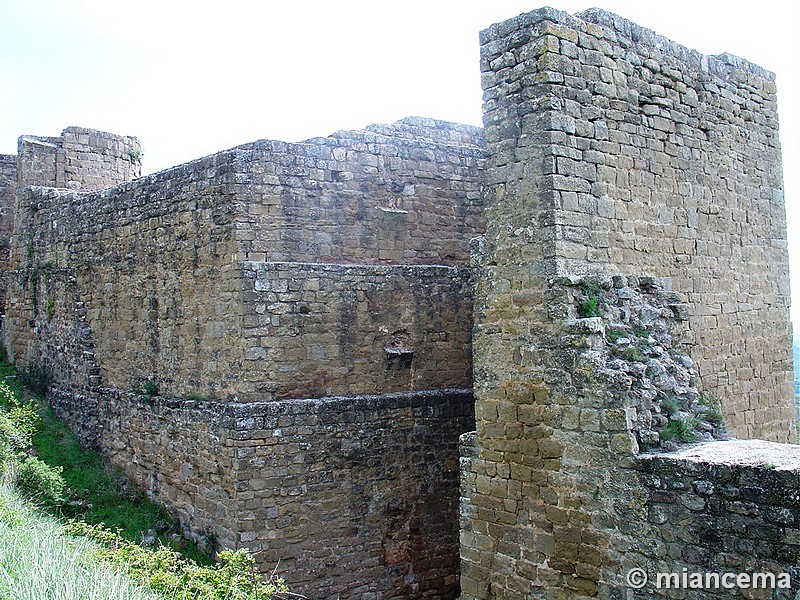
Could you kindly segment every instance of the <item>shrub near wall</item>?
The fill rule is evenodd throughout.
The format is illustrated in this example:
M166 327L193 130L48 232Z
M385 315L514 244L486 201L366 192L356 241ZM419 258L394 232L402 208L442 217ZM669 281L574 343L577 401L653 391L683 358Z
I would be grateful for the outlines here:
M17 395L5 381L0 381L0 474L4 480L31 499L57 504L64 500L65 483L60 474L61 469L49 466L34 455L29 454L32 448L32 437L37 428L38 418L36 405L33 401L23 402L18 399Z

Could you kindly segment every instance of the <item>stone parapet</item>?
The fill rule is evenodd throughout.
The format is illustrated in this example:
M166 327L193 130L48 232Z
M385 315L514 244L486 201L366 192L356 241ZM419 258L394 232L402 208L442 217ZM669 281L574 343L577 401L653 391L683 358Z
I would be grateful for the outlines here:
M100 190L137 178L141 173L141 147L137 138L73 126L65 129L59 137L21 136L18 141L18 158L19 162L18 183L19 188L31 185L69 188L75 190L93 191Z
M458 436L474 424L471 391L454 389L367 396L353 396L243 403L172 399L109 388L97 389L99 401L99 448L150 494L177 514L188 535L201 541L217 540L219 547L247 547L255 553L263 570L284 577L292 590L316 598L399 597L403 598L458 598Z

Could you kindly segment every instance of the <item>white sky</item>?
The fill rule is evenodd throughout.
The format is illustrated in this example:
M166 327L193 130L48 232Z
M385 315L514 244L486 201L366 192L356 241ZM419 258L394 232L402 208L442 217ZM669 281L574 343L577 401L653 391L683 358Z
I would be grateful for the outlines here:
M800 89L800 12L798 0L673 0L664 3L647 0L527 0L408 0L397 1L313 0L228 0L215 2L172 0L123 2L106 0L0 0L0 153L14 154L19 134L57 135L69 124L139 136L144 150L143 167L146 174L260 138L294 141L417 115L481 125L481 100L477 37L480 29L545 4L572 13L597 5L708 55L731 52L777 73L791 262L795 273L793 319L800 330L800 209L798 165Z

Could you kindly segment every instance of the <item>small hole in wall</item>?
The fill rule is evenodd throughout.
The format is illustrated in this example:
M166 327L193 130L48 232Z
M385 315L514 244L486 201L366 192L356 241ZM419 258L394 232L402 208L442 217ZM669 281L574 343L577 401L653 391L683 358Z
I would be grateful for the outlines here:
M399 370L403 369L407 370L411 368L413 360L414 352L412 348L398 347L386 347L384 348L386 355L386 366L387 370Z

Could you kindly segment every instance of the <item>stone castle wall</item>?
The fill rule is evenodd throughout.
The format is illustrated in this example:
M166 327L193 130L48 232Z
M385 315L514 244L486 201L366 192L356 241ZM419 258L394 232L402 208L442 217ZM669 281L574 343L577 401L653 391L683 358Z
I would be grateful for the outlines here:
M78 127L68 127L57 137L21 136L18 142L18 153L20 168L19 187L34 185L69 188L79 190L101 190L124 181L130 181L141 175L141 147L137 138Z
M244 266L245 276L253 287L245 296L246 318L240 335L245 346L245 359L240 373L241 385L262 398L299 398L349 394L368 394L471 386L471 282L467 269L436 265L344 265L309 263L249 263Z
M634 597L669 596L675 592L657 588L657 573L682 573L751 574L761 573L775 576L773 589L736 590L720 585L715 590L708 584L702 594L707 598L748 597L792 597L799 585L797 567L800 556L800 502L796 492L797 478L800 473L800 454L797 447L755 440L734 440L714 443L669 454L646 457L642 460L639 478L647 503L642 507L640 519L633 532L638 538L634 548L645 558L636 564L648 573L649 582Z
M791 598L798 587L797 564L800 557L800 505L795 491L800 470L798 447L754 440L719 441L669 454L644 455L630 462L623 453L617 456L616 467L589 462L603 477L583 477L581 500L576 493L570 501L557 506L547 501L548 492L524 505L507 498L517 487L530 492L530 481L504 481L501 469L489 474L473 435L462 436L462 578L462 598L551 598L555 599L612 598L650 599L655 598ZM559 481L557 472L539 480ZM568 464L567 453L552 459ZM748 577L744 586L735 582L740 576ZM519 526L525 523L532 527L527 532ZM511 465L511 470L519 473L520 466Z
M685 345L698 364L704 390L720 398L731 430L741 437L760 437L782 442L791 439L791 406L785 401L791 384L788 261L774 74L730 55L707 58L610 13L591 10L574 17L555 11L528 14L492 27L481 33L487 152L492 167L487 176L487 193L496 199L499 222L512 222L521 234L534 238L525 248L539 247L540 270L544 275L593 273L598 274L648 275L671 281L672 288L686 294L692 309ZM504 208L518 197L534 210L526 214Z
M234 172L230 167L213 182L191 168L180 168L105 191L85 194L54 188L25 188L20 191L15 237L24 242L16 245L11 256L11 273L16 275L16 285L9 286L6 333L10 356L19 362L40 361L58 366L69 359L63 349L74 347L76 306L83 310L83 326L103 384L136 390L149 378L167 391L173 379L181 382L180 393L220 394L235 387L237 367L242 361L233 335L240 329L241 315L234 309L243 294L232 267L235 248L233 220ZM52 373L57 384L71 386L86 379L73 373L61 378L57 369ZM213 341L224 335L230 336L232 348L225 352ZM54 287L61 280L75 292L61 296ZM87 349L75 347L77 362Z
M0 267L3 273L2 277L5 278L5 274L8 268L8 259L11 233L13 228L14 195L17 181L17 160L15 155L0 155ZM5 285L4 280L0 280L0 320L4 312L5 304Z
M269 141L248 145L104 191L88 194L32 188L22 190L17 236L25 241L12 257L11 268L40 278L52 269L67 269L77 278L104 384L133 390L149 379L170 396L195 394L219 398L257 399L467 386L471 385L468 276L462 268L469 238L479 231L479 151L472 144L475 128L465 128L468 146L441 145L425 138L412 141L367 133L360 142L353 133L336 146L330 139L295 145ZM48 292L44 279L37 283L37 298L18 289L9 308L19 311L7 334L14 359L37 358L40 333L46 338L53 315L47 316ZM389 258L381 258L379 245L405 231L405 225L384 229L386 213L419 222L415 238ZM381 163L381 172L407 182L402 189L369 183L377 180L371 165ZM438 160L421 172L418 154L427 153ZM328 223L326 256L318 255L324 223ZM389 363L413 360L401 373L387 369ZM353 226L353 231L329 228L338 219ZM356 252L364 237L375 247ZM333 181L332 173L348 173L343 182ZM405 189L407 209L396 208ZM424 225L434 213L440 220ZM95 334L115 330L113 337Z
M155 497L176 509L185 528L197 538L216 541L223 547L249 547L269 573L278 565L278 573L289 581L293 591L317 598L454 598L458 596L458 496L458 435L474 423L470 390L454 390L241 403L154 398L110 388L100 389L103 429L100 448Z
M253 549L266 571L279 562L293 590L324 598L457 598L521 598L651 597L665 594L652 586L636 591L624 579L629 569L791 571L799 558L796 460L777 463L778 443L750 464L734 455L753 450L751 442L722 442L718 400L732 434L793 441L786 237L773 75L734 56L705 57L609 13L592 10L575 17L547 8L495 25L481 34L485 130L417 117L294 144L261 140L136 180L141 152L137 139L70 127L59 138L20 137L19 157L0 160L0 241L5 243L3 343L17 365L44 365L52 378L48 399L87 445L96 446L179 517L188 536ZM691 438L710 442L695 453L641 454L642 450L668 450ZM476 422L476 435L462 437L459 574L457 439Z
M482 151L482 134L478 128L419 118L407 118L392 125L372 126L361 132L344 132L298 144L259 142L244 147L259 167L248 173L247 232L239 236L246 259L319 263L467 265L469 237L482 230L483 217L478 175Z
M0 230L3 234L0 238L6 248L8 247L12 224L13 208L13 195L16 189L17 179L17 157L13 155L0 155L0 199Z
M316 216L329 222L358 209L364 212L354 227L381 228L385 206L395 202L403 190L364 187L363 178L376 179L362 167L353 185L331 181L332 165L346 169L332 158L330 141L289 148L281 142L264 142L226 152L108 190L87 195L39 188L22 191L18 236L33 241L33 253L18 245L11 268L41 275L48 269L68 269L77 278L104 384L135 390L148 378L169 396L196 394L219 398L256 399L470 386L471 381L469 343L470 308L468 278L453 256L465 256L468 239L479 225L477 153L473 146L454 147L452 163L444 158L448 147L421 140L407 148L385 136L381 142L392 154L386 159L377 145L357 155L356 162L396 161L395 168L385 167L400 180L417 181L415 193L406 195L412 220L440 211L438 202L457 205L437 229L424 229L416 245L448 253L425 268L423 257L407 256L407 268L387 268L378 254L343 256L361 234L381 243L377 230L347 232L329 241L328 250L350 265L321 264L319 255L299 255L300 260L286 261L294 242L257 245L262 230L298 238L321 235L317 220L307 217L287 222L273 215L271 225L262 222L270 209L292 212L305 201L311 208L325 203L334 214ZM48 291L42 279L34 308L31 294L15 293L8 308L17 315L8 332L8 345L15 358L37 357L40 332L46 339L53 314L34 323L24 315L47 316ZM420 174L418 160L407 156L413 151L440 152L441 169ZM399 352L415 362L396 373L388 368ZM258 176L286 181L284 186L257 183ZM468 209L473 215L471 222L460 214ZM284 168L289 174L264 175ZM444 190L441 197L425 188ZM265 152L266 145L283 153ZM355 145L353 135L344 144ZM463 162L457 174L453 164Z
M720 400L732 434L783 441L794 440L788 361L789 334L786 241L772 75L739 59L704 57L615 16L595 9L574 17L551 9L541 9L491 27L481 35L485 105L487 234L475 247L475 327L473 340L477 431L473 443L466 437L462 458L462 598L589 598L712 597L713 591L635 590L625 579L630 569L642 568L652 576L659 570L792 572L798 557L791 530L798 508L789 489L760 498L749 488L757 478L780 489L798 474L796 460L774 477L768 457L742 468L741 459L712 460L713 451L688 465L683 457L639 454L650 445L713 438L713 397Z
M4 340L14 362L46 366L53 379L48 398L86 444L98 447L153 496L179 515L188 535L255 549L266 570L280 562L295 590L344 598L372 592L387 597L456 597L458 588L457 438L474 424L471 399L471 280L465 267L469 241L482 226L480 129L412 117L396 124L296 144L268 141L256 142L93 193L29 185L18 190Z

